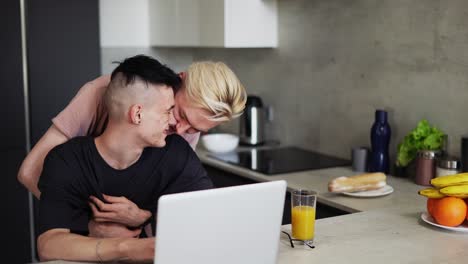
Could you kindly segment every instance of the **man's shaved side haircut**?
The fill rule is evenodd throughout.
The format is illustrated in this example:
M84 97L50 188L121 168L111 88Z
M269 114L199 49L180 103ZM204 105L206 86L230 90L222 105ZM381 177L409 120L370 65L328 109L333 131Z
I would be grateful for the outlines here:
M181 79L174 71L165 65L162 64L157 60L151 57L143 55L138 55L133 57L127 58L121 62L115 62L119 64L114 70L111 75L111 81L104 95L103 99L109 113L109 118L120 118L125 111L125 108L129 102L135 100L133 99L144 97L149 86L149 84L156 85L165 85L171 87L175 92L181 87ZM145 98L149 99L153 98Z

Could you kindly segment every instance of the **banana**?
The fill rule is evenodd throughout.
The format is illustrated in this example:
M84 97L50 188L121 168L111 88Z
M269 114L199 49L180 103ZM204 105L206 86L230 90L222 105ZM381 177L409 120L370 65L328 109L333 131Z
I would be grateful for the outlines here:
M440 189L440 191L443 195L456 197L461 198L468 198L468 184L464 184L460 185L457 185L445 187Z
M418 190L418 194L429 198L441 198L445 197L445 195L438 191L440 190L433 188L425 188L427 189L423 189L419 191Z
M461 173L457 174L438 177L431 180L431 184L435 187L439 189L442 188L449 186L457 185L468 184L468 173Z

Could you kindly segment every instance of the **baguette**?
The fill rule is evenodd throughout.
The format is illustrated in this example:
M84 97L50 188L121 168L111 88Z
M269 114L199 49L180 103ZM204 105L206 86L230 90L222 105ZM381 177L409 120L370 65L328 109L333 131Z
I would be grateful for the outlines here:
M337 193L346 192L355 192L373 190L383 188L386 184L386 174L378 172L376 173L368 173L362 174L346 177L340 177L336 178L329 182L328 187L329 192Z

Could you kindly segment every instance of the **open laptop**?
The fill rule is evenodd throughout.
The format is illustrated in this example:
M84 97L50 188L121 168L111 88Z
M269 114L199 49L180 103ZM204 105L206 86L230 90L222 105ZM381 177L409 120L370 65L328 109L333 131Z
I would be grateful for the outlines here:
M168 195L162 196L158 203L156 243L154 264L198 263L203 264L243 264L254 263L271 264L276 263L277 259L281 224L286 188L286 182L282 180L272 182L260 183Z

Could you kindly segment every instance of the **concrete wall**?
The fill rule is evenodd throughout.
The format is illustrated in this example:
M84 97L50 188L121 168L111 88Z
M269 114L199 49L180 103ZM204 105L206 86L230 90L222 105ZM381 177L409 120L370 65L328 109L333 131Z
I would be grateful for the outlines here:
M370 145L370 128L373 122L375 109L380 108L388 110L392 130L391 151L395 154L397 143L424 117L449 135L449 152L458 155L460 147L460 135L467 133L468 93L468 1L459 0L279 0L279 49L252 50L202 49L197 51L194 58L223 60L233 68L250 92L260 95L266 103L274 106L276 119L270 126L270 138L279 138L283 143L297 145L349 158L351 146Z
M284 144L301 146L305 148L349 158L350 147L360 145L370 145L370 130L376 108L389 110L392 131L391 152L395 154L397 143L424 117L449 135L449 152L458 155L460 147L460 135L467 133L468 95L468 1L456 0L278 0L279 16L279 49L153 49L149 51L176 68L182 69L192 61L209 59L224 61L233 68L250 93L260 95L266 104L273 105L275 112L275 121L268 125L268 139L278 139ZM118 57L120 50L103 50L103 64L111 57ZM237 132L237 121L220 128L228 131ZM133 55L131 48L127 53Z

